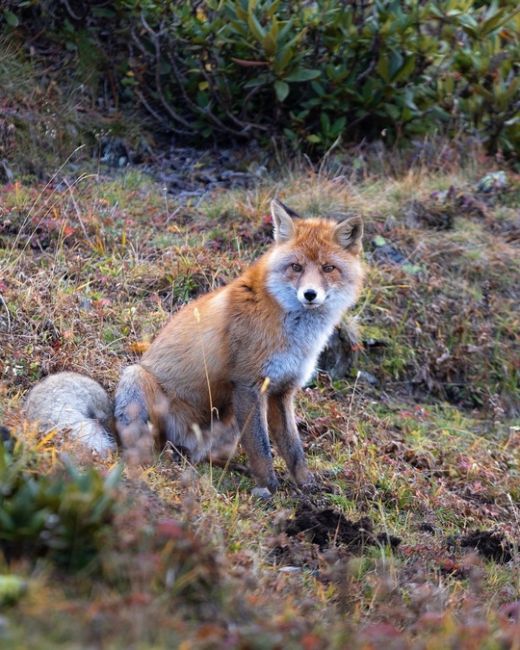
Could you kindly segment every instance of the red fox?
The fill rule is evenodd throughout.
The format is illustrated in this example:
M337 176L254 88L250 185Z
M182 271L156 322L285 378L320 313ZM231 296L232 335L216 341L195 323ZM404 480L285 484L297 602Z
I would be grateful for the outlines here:
M123 372L115 393L115 423L122 440L126 431L152 431L175 446L183 448L195 463L205 457L224 434L230 432L243 444L256 485L255 494L268 497L277 487L269 440L270 435L296 483L301 487L312 483L312 476L307 468L295 418L293 401L296 390L309 380L321 351L344 311L355 303L362 285L363 271L360 256L363 226L359 216L339 221L323 218L301 219L277 200L270 205L274 228L274 245L239 277L226 286L196 299L176 313L157 336L138 364L127 367ZM76 396L70 373L60 373L46 379L32 390L27 401L26 409L29 419L45 421L48 426L72 426L79 436L77 424L88 418L85 440L93 448L103 446L99 433L99 420L108 421L112 415L101 393L86 386ZM66 401L74 416L60 422L59 405ZM108 435L104 439L107 449L114 443ZM46 408L40 406L47 393ZM75 380L87 379L74 374ZM98 428L92 433L94 420ZM69 393L63 386L70 384Z

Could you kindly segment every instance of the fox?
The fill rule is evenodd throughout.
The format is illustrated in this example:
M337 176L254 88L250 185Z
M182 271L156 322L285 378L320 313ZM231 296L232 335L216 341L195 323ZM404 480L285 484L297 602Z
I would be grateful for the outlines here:
M312 486L315 480L308 468L297 426L294 404L295 394L312 377L318 357L345 311L356 303L363 285L364 271L361 259L363 224L359 215L339 220L326 217L303 218L278 200L272 200L271 207L274 241L267 251L233 281L188 303L171 317L138 362L125 368L117 385L113 404L102 387L93 380L76 373L64 372L49 376L29 392L25 407L27 417L51 427L69 427L77 438L101 454L114 449L117 436L123 443L127 434L148 435L182 450L195 463L207 458L223 439L233 439L233 449L240 442L246 454L250 471L255 482L254 494L268 498L276 491L279 483L273 467L270 439L283 459L295 483L301 488Z

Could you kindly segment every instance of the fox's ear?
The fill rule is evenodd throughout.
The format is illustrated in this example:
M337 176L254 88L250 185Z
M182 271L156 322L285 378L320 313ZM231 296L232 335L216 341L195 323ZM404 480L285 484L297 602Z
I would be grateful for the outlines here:
M359 254L361 251L361 242L363 234L363 224L362 220L359 216L355 216L346 219L338 223L334 231L334 238L336 242L353 254Z
M277 200L273 200L271 203L271 213L273 220L274 231L273 232L275 243L282 243L288 241L294 235L294 224L291 216L285 206Z

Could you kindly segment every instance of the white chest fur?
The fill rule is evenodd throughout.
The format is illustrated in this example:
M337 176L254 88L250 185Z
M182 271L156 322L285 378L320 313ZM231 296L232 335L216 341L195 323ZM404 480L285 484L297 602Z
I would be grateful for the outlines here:
M332 332L336 320L329 315L321 313L317 311L299 312L287 314L284 321L284 340L281 344L280 350L273 354L264 367L264 375L269 377L272 388L289 384L301 386L307 382L312 374L319 355Z

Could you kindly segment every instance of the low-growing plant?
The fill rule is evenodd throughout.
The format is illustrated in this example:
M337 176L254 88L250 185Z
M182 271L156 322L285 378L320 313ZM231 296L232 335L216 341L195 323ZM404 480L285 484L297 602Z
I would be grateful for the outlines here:
M340 3L336 0L305 1L269 0L206 0L202 2L119 0L112 3L88 3L78 17L66 3L10 1L3 13L4 31L17 41L43 21L43 37L62 47L69 68L97 93L110 85L113 102L140 103L162 127L187 140L258 137L266 143L273 137L318 153L327 149L339 139L357 141L367 138L397 142L433 133L470 134L482 140L492 154L499 151L514 158L520 147L520 77L517 64L520 58L520 11L515 0L484 2L477 0L381 0L363 3Z
M34 454L18 441L12 440L7 442L0 441L0 547L8 560L14 557L25 556L35 559L44 556L65 569L76 570L89 566L104 546L108 526L114 514L115 498L115 489L120 477L121 469L118 465L104 477L96 468L80 471L69 461L65 460L61 469L53 474L37 474L33 468L36 461Z

